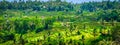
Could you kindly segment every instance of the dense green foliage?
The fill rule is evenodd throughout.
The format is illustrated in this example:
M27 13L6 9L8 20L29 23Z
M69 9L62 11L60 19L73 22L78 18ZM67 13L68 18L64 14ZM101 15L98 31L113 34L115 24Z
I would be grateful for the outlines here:
M0 1L0 45L119 45L120 39L120 5L120 1L114 0L116 1L109 1L111 0L99 2L88 2L80 4L76 4L70 3L64 1L58 0L54 1L52 0L45 2L34 0L36 1L27 0L29 1L22 1L22 0L10 2L3 0L4 1Z
M19 0L19 2L16 1L18 0L13 1L15 2L1 1L0 3L1 7L0 5L0 9L6 10L7 9L20 10L32 9L33 11L37 10L35 11L66 11L73 10L73 5L70 3L58 1L59 0L53 1L44 2L38 1L33 1L29 0L25 2L26 1Z

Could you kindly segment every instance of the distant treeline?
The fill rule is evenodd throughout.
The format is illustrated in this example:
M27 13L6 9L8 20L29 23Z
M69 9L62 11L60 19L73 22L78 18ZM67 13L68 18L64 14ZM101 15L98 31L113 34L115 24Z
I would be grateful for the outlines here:
M30 0L26 1L21 0L17 1L15 1L15 0L11 2L3 0L4 1L0 1L0 15L4 15L8 14L15 15L10 13L14 12L12 10L19 11L17 12L18 14L20 10L21 11L20 15L23 14L23 15L31 13L33 13L33 11L36 11L34 12L39 11L37 12L41 11L45 13L34 13L37 15L43 14L44 15L50 15L48 14L55 15L78 15L82 16L83 19L84 17L88 19L89 21L89 19L94 20L100 21L100 20L109 22L110 21L116 21L120 22L120 1L116 0L112 1L109 0L100 2L88 2L79 4L75 4L64 1L58 0L53 0L55 1L50 0L46 2L40 1L35 0L35 1ZM6 11L6 10L10 10L11 11ZM31 10L31 12L29 11L26 10ZM52 13L50 12L54 12L54 14ZM89 17L87 16L88 14L89 16ZM30 13L25 13L28 12ZM49 12L51 13L46 13ZM31 14L33 15L35 14Z
M0 1L0 10L4 10L8 9L13 10L21 10L32 9L34 12L34 10L39 11L76 11L80 13L82 13L82 11L85 11L83 10L93 12L94 11L102 9L104 10L111 9L119 9L120 8L119 3L120 5L120 1L115 1L117 0L113 1L109 1L111 0L99 2L91 2L79 4L75 4L63 1L59 0L53 0L55 1L50 0L46 2L40 1L35 0L35 1L28 0L28 1L21 0L17 1L15 0L11 2L3 0L4 1Z
M60 0L52 1L44 2L35 0L37 1L33 1L29 0L25 2L26 1L18 0L20 1L15 1L11 2L7 1L1 1L0 4L0 9L4 10L9 9L19 10L23 10L30 9L38 11L69 11L73 10L73 4L67 2L63 2Z

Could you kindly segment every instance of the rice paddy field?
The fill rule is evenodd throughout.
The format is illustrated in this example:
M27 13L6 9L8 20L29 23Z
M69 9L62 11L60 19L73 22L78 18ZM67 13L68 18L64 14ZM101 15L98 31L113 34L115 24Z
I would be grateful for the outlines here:
M97 1L90 0L92 1L85 0L85 2L84 3L80 3L69 2L66 0L50 0L46 1L38 0L12 0L14 1L6 0L0 0L0 45L120 45L120 4L119 6L120 2L119 0L105 0ZM74 0L76 1L78 0ZM77 1L79 2L79 0Z

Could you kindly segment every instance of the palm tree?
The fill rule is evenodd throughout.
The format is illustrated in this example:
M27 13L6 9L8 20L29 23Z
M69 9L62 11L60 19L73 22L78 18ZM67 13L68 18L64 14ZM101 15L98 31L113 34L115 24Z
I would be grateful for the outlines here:
M84 31L86 29L86 25L84 23L83 27Z
M80 35L81 34L80 31L77 31L77 34Z
M82 35L82 39L83 45L85 45L84 41L85 39L84 35Z
M94 40L95 40L96 33L96 29L93 30Z
M24 45L25 43L24 39L22 37L22 33L20 36L20 44Z

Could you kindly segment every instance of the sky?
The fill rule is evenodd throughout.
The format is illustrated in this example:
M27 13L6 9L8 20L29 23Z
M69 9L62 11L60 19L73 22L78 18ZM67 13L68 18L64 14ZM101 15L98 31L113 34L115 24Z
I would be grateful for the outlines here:
M85 2L94 1L99 2L103 0L66 0L64 1L75 3L81 3ZM6 0L9 1L15 1L13 0ZM47 0L40 0L43 1L49 1ZM112 0L110 1L115 1L113 0ZM0 0L1 1L3 0ZM33 0L33 1L34 1L35 0ZM62 0L62 1L63 1L64 0Z

